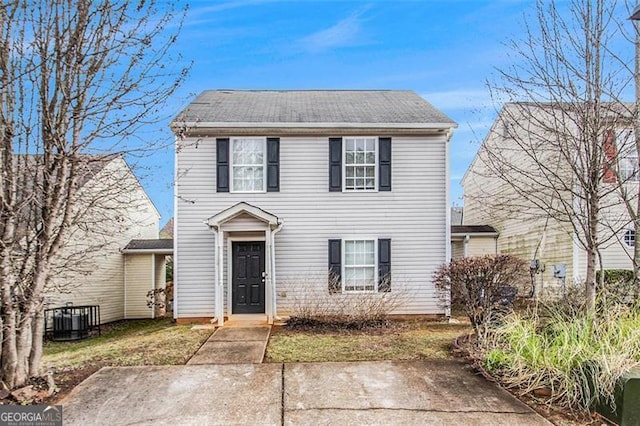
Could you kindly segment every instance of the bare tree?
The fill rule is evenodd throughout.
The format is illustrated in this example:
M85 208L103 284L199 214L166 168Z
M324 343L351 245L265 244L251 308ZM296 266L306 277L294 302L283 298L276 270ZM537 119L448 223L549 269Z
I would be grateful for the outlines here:
M477 194L478 205L523 219L551 221L573 235L576 242L586 251L586 275L585 280L588 310L594 307L596 290L596 272L601 248L615 238L618 231L627 224L619 217L611 220L607 213L620 202L617 195L620 186L610 181L613 165L617 164L616 153L606 144L612 130L624 121L629 122L626 106L618 102L631 77L619 65L619 56L613 52L612 43L619 31L616 2L607 0L571 0L567 16L560 12L555 1L537 0L536 19L525 24L523 39L510 42L514 65L498 70L500 79L489 84L494 98L507 103L500 113L499 119L479 151L479 160L483 165L481 173L493 182Z
M69 258L61 259L69 243L70 235L99 201L126 202L126 198L106 184L100 193L89 197L81 192L94 164L118 153L146 149L131 136L142 128L157 121L163 105L185 77L187 69L177 67L170 51L185 14L168 4L159 4L155 1L59 0L46 1L10 0L0 4L0 286L2 338L1 356L1 380L10 387L18 386L39 370L43 329L42 323L43 293L60 268L70 267ZM89 236L97 227L87 221L82 228ZM90 220L108 222L109 215L95 216L95 208ZM91 252L91 244L84 244L83 253Z

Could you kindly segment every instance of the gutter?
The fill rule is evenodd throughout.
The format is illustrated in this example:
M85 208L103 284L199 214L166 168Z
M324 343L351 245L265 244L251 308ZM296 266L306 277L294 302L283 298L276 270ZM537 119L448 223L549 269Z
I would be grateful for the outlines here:
M121 254L156 254L173 255L174 251L173 249L120 249Z

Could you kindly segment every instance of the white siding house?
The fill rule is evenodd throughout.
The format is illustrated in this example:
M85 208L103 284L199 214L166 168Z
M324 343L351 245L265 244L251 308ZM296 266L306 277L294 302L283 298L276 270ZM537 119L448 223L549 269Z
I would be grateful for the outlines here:
M554 112L554 105L549 104L545 112L538 106L511 103L505 105L489 132L462 180L464 191L464 225L489 225L498 231L497 252L518 256L537 267L534 275L537 291L546 288L554 292L562 285L583 282L586 275L586 252L579 244L573 229L566 217L554 216L541 207L544 203L534 203L505 183L505 178L527 180L530 187L525 192L545 195L549 191L549 197L560 197L568 203L578 203L568 190L551 193L550 188L532 178L538 169L541 182L546 182L542 176L550 171L561 176L566 170L566 188L572 188L572 179L566 158L559 160L558 151L551 148L551 138L545 141L545 135L552 134L555 127L578 140L579 133L572 122L563 123L562 114ZM601 249L603 269L631 269L634 233L618 189L626 186L637 194L637 155L626 158L625 140L631 140L628 117L612 114L602 125L603 154L612 169L597 170L602 176L602 203L600 237L608 241ZM516 167L505 166L501 177L496 177L496 168L487 166L497 158ZM523 153L521 145L514 143L514 137L521 141L531 137L531 152ZM627 177L621 184L611 172L614 168ZM516 169L531 171L524 177L514 175ZM621 169L629 162L633 165L629 174ZM617 107L613 104L603 106L614 112ZM512 122L517 118L517 126ZM622 139L622 133L628 134Z
M307 294L323 294L329 301L333 292L402 292L406 295L395 314L443 314L445 310L438 301L431 278L436 268L449 259L448 144L456 124L412 91L204 91L171 123L176 136L176 181L174 277L174 316L181 321L216 319L219 324L232 315L243 313L264 314L271 322L276 316L287 315ZM329 287L328 270L339 276L338 285Z

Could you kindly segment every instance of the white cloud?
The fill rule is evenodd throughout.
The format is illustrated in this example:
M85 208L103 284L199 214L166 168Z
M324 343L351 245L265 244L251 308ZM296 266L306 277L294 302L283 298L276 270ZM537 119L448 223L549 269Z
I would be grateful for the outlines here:
M368 7L353 13L347 17L339 21L330 27L316 32L302 38L299 43L303 49L312 52L319 52L329 50L333 48L356 45L360 43L360 38L362 31L362 16Z

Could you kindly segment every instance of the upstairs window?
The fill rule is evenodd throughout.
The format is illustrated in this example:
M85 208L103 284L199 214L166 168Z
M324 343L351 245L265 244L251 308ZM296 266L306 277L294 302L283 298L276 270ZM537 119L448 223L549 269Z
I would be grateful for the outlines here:
M232 138L230 146L231 150L231 191L248 193L253 192L266 192L265 170L266 166L266 138Z
M344 142L344 191L373 191L377 189L376 183L377 155L377 138L373 137L345 137Z

